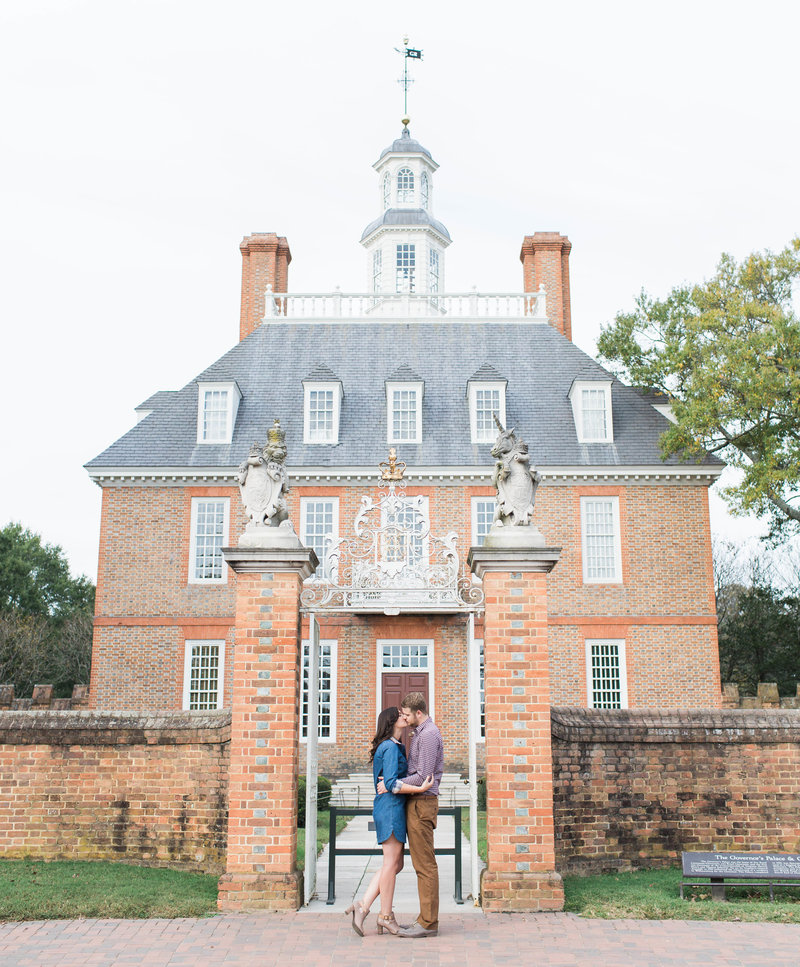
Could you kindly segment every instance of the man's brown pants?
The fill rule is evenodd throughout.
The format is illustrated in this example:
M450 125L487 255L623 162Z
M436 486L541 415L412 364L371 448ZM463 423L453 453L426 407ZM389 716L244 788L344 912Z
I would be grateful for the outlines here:
M438 797L421 794L410 795L407 810L407 833L412 862L417 876L420 911L418 921L425 929L438 929L439 893L438 868L434 851L434 829L436 828L439 804Z

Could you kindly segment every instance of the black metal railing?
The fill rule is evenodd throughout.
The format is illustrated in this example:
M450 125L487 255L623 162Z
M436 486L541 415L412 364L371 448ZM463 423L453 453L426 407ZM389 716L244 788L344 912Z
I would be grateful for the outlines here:
M330 826L327 905L332 905L335 901L336 856L349 855L383 855L380 846L370 848L343 848L337 846L337 819L338 815L359 816L372 816L372 809L354 807L330 806ZM453 848L435 848L435 855L454 856L455 880L454 898L456 903L463 904L462 889L462 837L461 818L462 806L439 808L438 815L453 815L455 823L455 839ZM407 847L404 855L410 855Z

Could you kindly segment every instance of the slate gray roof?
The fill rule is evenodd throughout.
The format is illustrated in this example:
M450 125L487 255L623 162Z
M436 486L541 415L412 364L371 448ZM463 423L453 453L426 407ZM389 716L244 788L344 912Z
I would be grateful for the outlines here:
M406 152L421 153L432 159L431 153L416 140L411 137L407 126L403 131L400 138L396 139L393 143L382 151L379 160L389 153Z
M528 444L537 466L663 466L658 440L669 422L636 392L614 380L612 387L614 444L579 444L567 392L575 378L609 379L610 373L548 324L451 322L408 323L377 320L366 323L279 322L262 325L196 378L205 381L236 381L242 394L231 445L196 444L198 387L195 381L172 393L161 395L154 411L88 464L86 468L229 467L238 465L254 440L264 442L267 429L277 417L286 431L290 466L371 467L386 456L387 444L385 379L405 366L424 381L422 444L397 446L398 456L411 467L450 466L492 466L488 445L472 445L465 392L468 379L488 365L507 380L506 420ZM303 444L304 378L317 370L321 360L343 383L339 445L310 445ZM719 467L719 461L709 455L704 463ZM675 466L681 462L674 456L666 462Z
M375 231L379 228L385 226L398 226L405 227L421 225L427 225L431 227L449 241L452 241L448 231L442 223L435 219L424 209L386 209L383 214L368 225L362 234L361 240L362 242Z

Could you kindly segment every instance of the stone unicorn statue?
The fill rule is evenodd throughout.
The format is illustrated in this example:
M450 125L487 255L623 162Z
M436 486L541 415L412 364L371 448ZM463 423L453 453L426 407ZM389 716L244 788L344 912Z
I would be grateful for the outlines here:
M541 478L539 473L530 466L530 458L527 445L515 437L515 429L507 430L503 427L496 413L494 419L499 431L497 439L491 450L491 454L496 460L495 468L493 472L493 483L497 490L497 503L492 527L509 525L522 526L531 524L535 500L535 493Z

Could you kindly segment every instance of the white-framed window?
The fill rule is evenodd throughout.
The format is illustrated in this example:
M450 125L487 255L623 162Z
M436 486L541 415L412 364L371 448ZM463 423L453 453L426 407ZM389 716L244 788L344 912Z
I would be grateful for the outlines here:
M241 393L235 382L199 382L198 390L197 444L222 444L231 443Z
M406 497L390 510L384 507L382 525L383 532L382 551L382 558L385 563L415 566L424 563L428 557L429 509L428 497Z
M506 422L506 381L492 381L470 380L468 384L468 395L470 415L471 439L472 444L489 443L494 443L498 433L494 418L495 413L504 426Z
M338 444L340 409L341 411L342 386L340 381L319 381L309 380L303 382L304 390L304 443L309 445Z
M316 553L320 563L315 575L316 578L329 580L336 577L332 573L327 557L331 544L330 537L337 540L339 529L339 497L326 498L304 497L301 500L301 540L305 546L313 548Z
M415 291L415 243L402 243L396 245L396 291L399 293Z
M188 710L211 710L223 707L224 664L225 640L186 640L185 652L183 688L183 709Z
M372 267L372 288L373 292L380 292L382 285L382 250L378 249L373 252Z
M325 743L335 742L336 734L336 682L337 660L337 640L320 640L318 731L318 740ZM310 655L310 641L303 641L303 649L301 707L301 741L307 740L309 715L308 694Z
M472 546L482 546L492 525L497 504L496 498L490 497L471 497Z
M578 441L584 443L601 442L613 442L613 429L611 387L611 380L574 380L570 390L570 396Z
M627 682L624 640L606 639L586 640L586 657L588 702L589 708L608 709L619 709L627 707Z
M222 557L222 548L228 540L229 528L230 498L210 497L206 498L192 498L191 505L190 532L189 584L226 584L228 568Z
M391 207L391 175L386 171L383 181L383 201L384 209L387 209Z
M414 175L412 169L405 167L399 170L397 174L397 200L398 204L407 203L413 203L414 199Z
M421 207L426 210L428 209L429 201L429 185L427 173L423 171L420 178L420 185Z
M420 443L422 439L422 412L423 382L395 382L387 381L387 443Z
M586 496L580 498L581 514L583 577L584 583L622 583L622 573L619 504L619 497Z
M436 294L439 290L440 278L440 258L438 250L434 248L429 248L429 291Z

